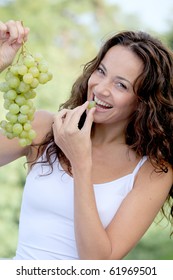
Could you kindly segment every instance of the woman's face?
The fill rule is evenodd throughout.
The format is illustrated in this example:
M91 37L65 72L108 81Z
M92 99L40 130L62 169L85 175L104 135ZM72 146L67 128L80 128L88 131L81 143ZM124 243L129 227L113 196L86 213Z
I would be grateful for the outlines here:
M116 45L109 49L99 66L93 73L90 77L88 83L88 100L96 100L96 110L94 116L94 123L122 123L122 125L126 125L128 120L131 115L135 110L137 103L137 98L133 90L134 82L141 72L143 68L143 64L141 60L130 50L126 47L120 45Z

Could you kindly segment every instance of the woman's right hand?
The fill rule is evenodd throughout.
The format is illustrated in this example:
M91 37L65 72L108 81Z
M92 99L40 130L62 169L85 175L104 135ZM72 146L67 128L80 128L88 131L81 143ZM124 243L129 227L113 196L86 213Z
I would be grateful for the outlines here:
M22 22L20 21L15 21L11 20L5 23L1 22L0 23L0 72L1 72L7 67L11 64L17 52L25 41L26 41L28 36L29 30L29 28L23 26Z

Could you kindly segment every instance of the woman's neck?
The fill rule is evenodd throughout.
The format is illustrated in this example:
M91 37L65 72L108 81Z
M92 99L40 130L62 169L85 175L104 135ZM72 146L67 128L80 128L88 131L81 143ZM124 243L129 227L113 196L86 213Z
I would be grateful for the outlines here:
M115 144L125 144L125 132L121 130L123 129L112 125L106 124L107 125L101 124L94 124L92 130L92 139L93 145L101 145L114 143Z

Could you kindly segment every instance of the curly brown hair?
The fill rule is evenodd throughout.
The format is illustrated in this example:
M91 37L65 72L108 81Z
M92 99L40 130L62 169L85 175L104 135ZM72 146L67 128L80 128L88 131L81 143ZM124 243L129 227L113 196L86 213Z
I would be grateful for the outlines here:
M168 172L168 164L173 166L173 55L172 51L165 46L159 39L155 38L144 32L125 31L114 35L105 42L102 46L96 57L92 60L84 65L83 71L81 75L75 82L72 87L70 98L66 102L60 106L60 109L64 108L68 108L72 109L82 104L87 100L88 80L93 72L97 69L108 50L115 45L121 45L129 49L142 60L144 66L142 72L136 80L134 86L134 91L138 99L138 104L136 110L129 121L126 131L126 143L140 156L146 155L153 165L157 172ZM52 131L50 131L45 140L39 147L43 149L49 144L46 154L47 163L51 165L52 169L51 154L57 155L54 159L58 158L67 164L69 172L71 172L71 167L69 161L59 147L55 144ZM170 220L173 216L173 208L172 204L173 192L173 185L167 200L170 204L171 211L169 212ZM85 113L81 119L80 126L85 121Z

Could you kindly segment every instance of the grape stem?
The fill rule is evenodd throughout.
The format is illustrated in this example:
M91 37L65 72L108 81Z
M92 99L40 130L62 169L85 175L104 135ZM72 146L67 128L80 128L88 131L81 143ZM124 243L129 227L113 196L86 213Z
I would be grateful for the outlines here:
M31 54L27 48L26 45L27 44L23 41L22 45L21 50L19 53L17 60L15 64L19 62L21 57L22 55L22 57L26 56L26 53L29 53L31 56Z

